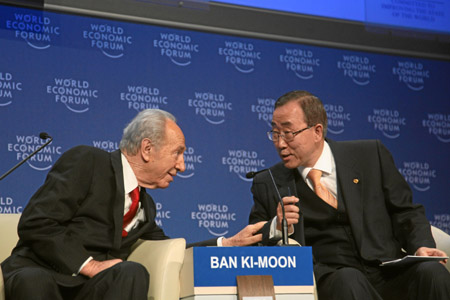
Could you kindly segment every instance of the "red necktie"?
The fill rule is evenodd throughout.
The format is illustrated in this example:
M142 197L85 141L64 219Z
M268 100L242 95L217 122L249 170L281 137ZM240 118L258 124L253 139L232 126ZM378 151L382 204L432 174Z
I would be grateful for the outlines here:
M135 216L138 209L139 199L139 187L137 187L133 190L129 194L132 200L129 210L124 216L123 219L123 226L122 237L127 237L128 233L125 229L126 226L132 221Z

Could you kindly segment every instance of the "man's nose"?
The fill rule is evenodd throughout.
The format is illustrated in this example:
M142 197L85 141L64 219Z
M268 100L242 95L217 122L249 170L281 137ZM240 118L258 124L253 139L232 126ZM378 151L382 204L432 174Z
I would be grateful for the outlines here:
M178 158L177 163L175 167L176 168L178 172L184 172L185 170L185 168L184 155L180 155L179 160Z
M278 149L282 149L287 147L287 143L286 142L283 138L279 137L277 141L274 142L275 147Z

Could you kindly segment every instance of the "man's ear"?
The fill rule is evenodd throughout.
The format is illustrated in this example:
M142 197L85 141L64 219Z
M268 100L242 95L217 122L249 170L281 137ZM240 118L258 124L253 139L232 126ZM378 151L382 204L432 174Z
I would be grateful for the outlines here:
M146 138L145 138L141 141L140 152L142 159L146 162L150 162L152 159L153 154L154 150L153 146L150 139Z
M319 123L320 124L316 124L313 129L314 131L314 136L317 141L318 139L318 141L323 139L323 125Z

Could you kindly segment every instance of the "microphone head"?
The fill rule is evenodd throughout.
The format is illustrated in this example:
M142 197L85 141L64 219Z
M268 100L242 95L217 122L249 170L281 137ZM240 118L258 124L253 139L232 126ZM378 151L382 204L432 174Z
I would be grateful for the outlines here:
M49 139L47 138L51 138L51 136L47 135L49 134L45 132L41 132L39 135L40 138L44 140Z
M249 179L253 178L258 174L267 170L269 169L261 169L263 170L255 171L251 171L247 173L246 174L245 176L247 176L245 177Z
M251 171L245 174L246 178L250 179L254 177L258 172Z

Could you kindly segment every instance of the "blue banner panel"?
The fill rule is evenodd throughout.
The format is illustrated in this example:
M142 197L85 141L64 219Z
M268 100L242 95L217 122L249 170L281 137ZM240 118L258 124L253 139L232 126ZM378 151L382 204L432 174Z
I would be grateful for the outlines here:
M109 151L117 150L124 126L140 111L147 108L158 108L174 113L186 137L186 171L178 175L167 190L147 190L155 200L158 212L156 221L170 237L184 237L190 242L235 234L246 225L252 204L251 181L244 176L248 172L267 168L280 161L272 142L267 139L275 100L284 93L293 90L307 90L318 96L324 103L329 119L328 137L335 140L364 139L380 139L392 153L398 168L412 188L415 202L425 205L427 217L433 225L450 233L450 202L445 195L449 195L450 161L450 62L331 48L218 34L7 6L0 7L0 173L4 173L44 143L39 137L40 132L46 132L54 138L50 145L0 182L0 213L21 213L32 195L44 181L48 171L65 151L80 144L90 145Z

